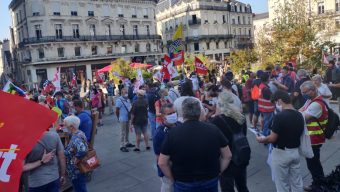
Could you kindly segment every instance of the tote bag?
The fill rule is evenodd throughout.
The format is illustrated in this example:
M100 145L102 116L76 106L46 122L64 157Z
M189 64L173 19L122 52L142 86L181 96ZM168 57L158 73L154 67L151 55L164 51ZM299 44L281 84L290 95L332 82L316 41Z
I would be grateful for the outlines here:
M300 138L300 142L299 151L300 155L307 158L313 158L314 156L314 155L311 144L310 136L309 136L307 127L305 119L303 114L301 113L302 116L304 120L304 130Z

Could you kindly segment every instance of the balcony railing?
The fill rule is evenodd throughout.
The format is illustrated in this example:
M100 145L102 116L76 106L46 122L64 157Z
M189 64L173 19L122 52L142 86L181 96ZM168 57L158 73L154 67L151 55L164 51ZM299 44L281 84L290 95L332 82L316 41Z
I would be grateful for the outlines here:
M250 49L254 47L254 43L240 43L242 44L237 44L237 48L240 49Z
M25 45L30 44L44 43L55 42L66 42L87 41L109 41L130 40L161 40L161 36L159 35L102 35L98 36L81 36L78 38L76 38L72 36L64 36L60 38L56 38L55 36L50 36L39 38L27 38L23 39L23 41L19 43L19 47L21 48Z
M201 19L197 19L195 20L190 20L188 21L189 25L200 25L201 23Z
M224 35L202 35L195 37L186 37L186 41L189 42L193 41L206 40L226 40L233 39L234 37L234 35L228 34Z

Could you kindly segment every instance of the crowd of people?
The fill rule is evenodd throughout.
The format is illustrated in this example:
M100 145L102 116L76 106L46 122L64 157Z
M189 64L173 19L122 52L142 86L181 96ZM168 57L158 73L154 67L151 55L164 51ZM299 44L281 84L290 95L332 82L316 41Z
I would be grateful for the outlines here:
M90 147L88 142L93 138L91 112L83 109L99 110L99 126L103 125L102 118L105 113L111 118L117 118L118 123L112 126L120 126L120 152L129 152L131 147L137 153L141 152L141 141L144 140L145 151L153 150L157 158L158 175L161 180L161 192L203 191L218 192L218 183L222 192L233 192L235 187L239 192L247 192L247 167L249 163L251 150L246 136L248 127L257 133L256 140L268 147L272 158L271 168L277 191L282 192L313 190L313 184L324 177L320 156L322 146L326 141L323 127L328 124L328 109L331 98L337 97L340 106L340 64L331 61L324 78L318 74L310 74L304 69L295 70L290 63L283 67L277 66L254 72L243 70L237 79L232 71L228 71L216 79L217 74L211 73L205 80L195 73L176 81L153 82L145 79L145 84L139 85L135 79L119 82L118 89L111 80L102 85L94 83L87 95L81 98L78 90L73 90L68 93L58 92L53 94L43 93L31 99L51 109L57 107L61 112L61 122L72 136L67 146L63 146L57 134L47 131L28 156L23 170L28 173L30 191L59 191L59 181L63 183L66 176L70 179L76 192L86 191L86 175L80 173L76 163L86 154ZM309 186L303 186L299 151L301 136L306 133L305 126L309 135L314 156L306 159L308 169L312 175L313 183ZM132 143L129 132L135 132L136 143Z

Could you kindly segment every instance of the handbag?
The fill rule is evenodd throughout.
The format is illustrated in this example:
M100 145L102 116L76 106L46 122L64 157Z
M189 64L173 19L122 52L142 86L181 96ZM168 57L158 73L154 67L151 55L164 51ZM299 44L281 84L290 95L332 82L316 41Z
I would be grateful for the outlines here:
M87 173L91 172L95 169L100 166L100 162L96 154L96 151L93 149L89 149L89 150L85 156L77 163L77 166L80 172L83 173Z
M307 127L305 119L303 114L301 113L302 116L304 120L304 130L300 138L300 142L299 151L300 155L307 158L313 158L314 156L313 149L312 151L310 136L309 136Z

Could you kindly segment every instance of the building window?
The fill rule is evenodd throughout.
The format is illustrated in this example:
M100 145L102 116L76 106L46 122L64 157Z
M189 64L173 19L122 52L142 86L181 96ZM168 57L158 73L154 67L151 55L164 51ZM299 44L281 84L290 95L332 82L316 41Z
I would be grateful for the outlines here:
M233 5L231 5L231 11L234 12L235 12L235 6Z
M241 20L239 15L238 17L238 23L236 24L241 24Z
M21 23L22 19L22 12L23 11L19 10L19 15L20 19L19 17Z
M32 10L33 16L39 16L40 14L40 4L37 2L33 1L32 4Z
M147 52L151 52L151 45L152 44L148 43L146 45L146 50Z
M137 18L137 11L136 7L133 7L132 10L132 18Z
M206 49L209 50L210 48L210 43L208 41L206 44Z
M232 20L232 24L234 24L235 26L236 22L234 17Z
M58 57L64 57L64 48L57 48L58 53Z
M252 24L251 23L251 19L252 18L248 17L248 25Z
M148 25L146 25L146 31L148 36L150 36L150 26Z
M91 50L92 55L97 55L97 46L93 46L92 45Z
M197 16L196 15L192 15L192 22L193 24L197 24Z
M36 38L38 39L42 38L42 36L41 25L35 25L35 30Z
M74 48L75 54L75 56L81 56L81 47L76 47Z
M248 32L249 36L251 36L251 30L250 28Z
M222 22L223 24L226 23L226 19L224 14L222 17Z
M77 9L77 4L75 3L71 3L71 16L78 16Z
M120 25L120 30L123 36L125 35L125 26L124 25Z
M216 42L216 49L219 49L219 42Z
M199 43L194 43L194 51L199 51Z
M243 18L243 24L246 24L246 19L244 15Z
M239 6L235 5L235 12L238 12L238 7Z
M112 46L108 46L107 49L107 54L112 54L113 52L113 47Z
M126 53L127 51L127 46L126 45L122 45L121 49L121 53Z
M336 0L335 5L336 11L340 11L340 0Z
M123 13L122 8L123 7L119 6L117 8L118 17L124 17Z
M148 9L146 8L144 9L143 10L143 16L144 18L148 18Z
M133 34L134 36L138 36L138 26L137 25L133 25Z
M52 5L53 15L58 16L62 15L60 13L60 3L58 2L53 2Z
M318 14L323 14L325 10L324 9L324 2L318 2Z
M228 47L228 42L226 40L224 43L224 48L227 49Z
M60 24L55 24L55 34L57 39L62 39L63 36L62 31L62 25Z
M38 55L39 59L43 59L45 57L44 53L44 49L43 48L39 48L38 51Z
M94 16L94 11L88 11L88 16Z
M78 16L77 11L71 11L71 16Z
M110 16L109 5L103 5L103 16L105 17L109 17Z
M139 48L139 44L137 42L134 47L134 51L136 52L140 52Z
M239 35L243 34L242 33L242 29L240 27L239 29Z
M77 24L72 24L73 34L73 38L79 38L80 37L79 32L79 25Z
M111 36L111 28L110 24L106 24L105 27L105 35L107 36Z
M16 19L18 25L19 23L19 13L16 13Z
M96 35L96 28L94 24L90 24L90 35L93 37L97 36Z

